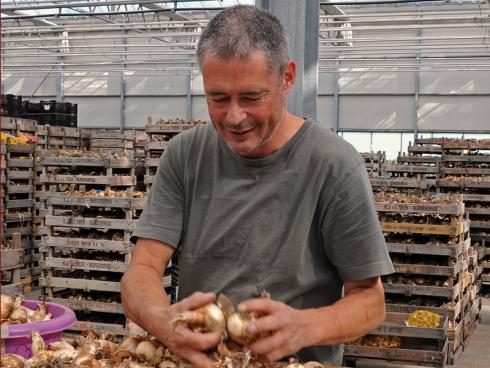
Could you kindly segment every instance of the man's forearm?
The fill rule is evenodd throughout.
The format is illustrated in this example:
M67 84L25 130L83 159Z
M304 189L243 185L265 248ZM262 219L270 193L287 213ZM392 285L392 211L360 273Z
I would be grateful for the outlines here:
M148 330L152 330L151 321L153 320L152 316L154 312L154 306L160 306L162 309L170 304L169 299L165 292L162 281L162 277L153 268L142 265L133 265L125 274L121 282L121 294L126 314L132 321Z
M314 310L310 317L313 318L313 324L315 331L313 334L315 340L313 345L329 345L349 342L366 334L376 328L384 321L385 316L384 293L381 285L376 287L360 287L353 289L350 293L333 305Z

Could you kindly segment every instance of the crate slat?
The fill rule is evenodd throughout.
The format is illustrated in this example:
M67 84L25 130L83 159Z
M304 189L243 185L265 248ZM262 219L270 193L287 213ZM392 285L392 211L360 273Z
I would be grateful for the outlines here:
M80 206L99 207L127 208L131 208L132 204L130 197L124 198L100 197L78 196L48 193L46 196L46 201L48 205Z
M100 312L109 313L124 314L124 310L121 303L109 302L104 302L92 301L84 299L76 299L72 298L68 299L64 298L55 297L53 298L47 298L47 301L50 302L61 304L70 308L73 310L79 310Z
M114 261L106 261L90 260L70 258L45 257L44 263L44 267L50 267L58 269L78 270L91 271L123 272L127 271L128 264L124 262Z
M430 364L435 364L439 367L443 367L447 358L447 345L445 345L442 351L417 350L411 349L403 349L389 348L365 346L344 345L344 356L362 357L369 358L376 358L394 361L400 361Z
M9 250L5 250L1 251L1 264L2 270L5 270L15 268L19 268L23 267L23 263L24 251L21 249L7 249Z
M69 175L47 174L49 175L42 174L40 177L40 182L43 183L78 184L91 184L98 185L121 186L127 186L136 185L136 178L133 176L117 176L95 175Z
M456 277L458 273L463 270L463 263L461 262L456 263L455 266L436 266L432 265L410 264L403 264L394 262L393 265L397 273L401 273L415 275L430 275L441 276Z
M11 158L7 160L7 167L27 168L32 168L33 166L33 159L13 159Z
M399 178L386 178L380 179L370 178L372 187L389 187L412 188L416 188L425 189L431 186L436 186L436 180L431 180L427 179L423 180L406 178L407 179Z
M383 171L386 172L391 172L414 173L423 173L432 174L430 173L437 174L439 169L440 168L433 166L426 166L404 165L383 165Z
M441 214L462 215L464 212L464 203L446 204L415 203L405 203L383 202L375 202L375 207L376 211L381 212L411 213L436 214Z
M81 331L85 331L90 330L95 331L100 333L104 333L118 335L127 335L128 333L127 329L122 325L104 323L96 322L81 321L77 321L71 328L70 326L70 330Z
M95 239L73 238L63 237L59 237L47 236L43 241L42 246L47 247L65 248L88 249L99 250L112 251L116 251L120 252L127 253L131 251L132 245L130 242Z
M49 226L59 226L91 228L119 229L124 230L134 230L136 220L125 220L117 219L97 218L73 217L59 216L47 215L45 218L45 224Z
M460 291L460 283L458 283L452 287L439 287L433 286L417 285L395 284L383 283L384 289L386 293L394 293L406 295L408 296L413 295L438 296L448 298L457 299L459 295Z
M433 245L427 244L405 243L386 243L389 252L397 253L412 254L417 254L438 255L456 257L463 251L468 249L470 246L470 238L464 241L453 245Z
M23 285L22 281L17 283L6 285L2 285L1 287L2 293L13 296L21 294L23 294Z
M90 280L70 278L58 277L49 277L43 278L42 276L39 280L39 284L44 287L49 287L64 288L84 290L102 291L113 292L120 292L120 283L118 282L108 281Z
M406 223L385 222L381 221L380 224L383 232L394 232L416 234L422 234L443 235L456 236L461 234L465 232L466 224L467 223L463 222L453 225L418 224Z
M451 162L469 162L486 163L490 162L490 155L442 155L442 161Z

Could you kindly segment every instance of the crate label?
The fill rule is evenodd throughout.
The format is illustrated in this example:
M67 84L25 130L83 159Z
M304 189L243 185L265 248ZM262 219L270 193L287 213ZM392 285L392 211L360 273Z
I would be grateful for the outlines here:
M67 248L76 248L95 249L126 252L129 251L131 247L131 243L122 241L118 241L95 239L72 238L58 237L48 237L45 241L44 245L49 246Z
M58 266L73 269L82 269L101 270L115 272L124 272L127 268L127 264L120 262L100 261L88 260L84 260L69 258L56 258L46 257L46 267L56 267Z
M48 203L58 205L79 205L84 206L88 205L90 206L113 207L117 206L120 207L130 207L130 198L121 198L99 197L85 197L79 196L77 197L61 195L56 195L48 198Z

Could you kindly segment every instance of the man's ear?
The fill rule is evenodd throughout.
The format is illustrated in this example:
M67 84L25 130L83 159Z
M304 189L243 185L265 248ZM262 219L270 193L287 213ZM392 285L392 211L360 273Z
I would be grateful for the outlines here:
M286 96L290 91L294 85L296 77L296 62L292 59L290 59L285 66L283 76L283 91Z

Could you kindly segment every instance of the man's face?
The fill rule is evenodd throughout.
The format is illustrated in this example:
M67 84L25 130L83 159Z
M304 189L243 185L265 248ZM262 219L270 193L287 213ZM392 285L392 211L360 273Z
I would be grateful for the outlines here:
M283 114L285 110L285 98L290 85L276 71L272 72L268 70L263 52L258 51L253 53L246 59L233 58L229 59L223 59L209 54L204 56L201 67L209 112L214 128L232 149L242 156L251 158L264 157L278 149L278 141L281 135Z

